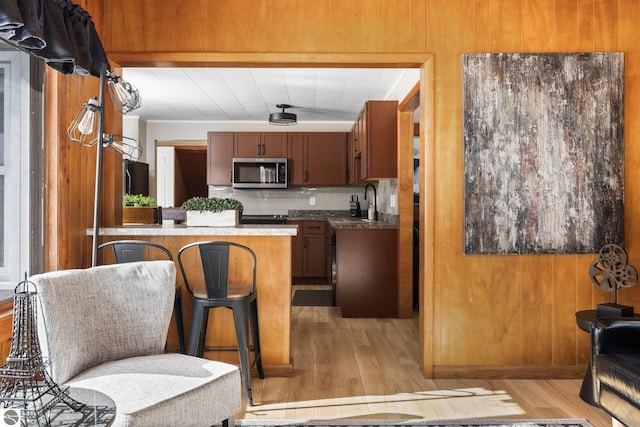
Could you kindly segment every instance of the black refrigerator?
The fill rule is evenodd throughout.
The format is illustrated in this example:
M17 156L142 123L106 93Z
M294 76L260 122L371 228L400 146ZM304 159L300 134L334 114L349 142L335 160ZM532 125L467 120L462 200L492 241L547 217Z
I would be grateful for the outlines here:
M125 159L123 162L123 194L140 194L145 196L149 195L149 164Z

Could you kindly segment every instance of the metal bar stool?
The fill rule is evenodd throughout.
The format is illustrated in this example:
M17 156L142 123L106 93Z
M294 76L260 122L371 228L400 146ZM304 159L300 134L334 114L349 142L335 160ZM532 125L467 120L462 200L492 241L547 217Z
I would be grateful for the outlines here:
M240 361L242 381L249 404L253 405L250 379L251 375L250 350L254 351L254 360L260 380L264 378L261 358L258 323L256 281L256 257L254 252L246 246L230 242L212 241L190 243L180 249L177 258L187 289L192 295L192 320L188 354L202 357L204 352L206 331L207 330L209 309L219 307L232 309ZM202 274L198 279L189 281L183 264L183 257L186 252L195 252L199 250ZM251 278L247 268L236 269L230 273L229 267L231 262L235 265L240 264L244 258L251 266ZM249 326L251 330L253 349L249 347Z
M139 240L118 240L104 243L98 246L99 250L106 247L111 247L113 252L116 263L123 263L136 262L148 260L145 256L145 249L157 250L163 253L167 259L173 261L173 257L170 251L165 247L155 243ZM180 353L185 354L185 342L183 322L181 298L181 287L176 283L176 288L174 304L174 314L177 331L179 347Z

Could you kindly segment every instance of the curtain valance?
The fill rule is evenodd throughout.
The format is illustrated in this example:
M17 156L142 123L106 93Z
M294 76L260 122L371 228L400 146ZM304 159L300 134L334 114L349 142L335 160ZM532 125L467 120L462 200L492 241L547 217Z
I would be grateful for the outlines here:
M0 4L0 37L28 52L45 60L48 65L65 74L91 75L99 77L102 63L109 69L107 57L90 15L81 7L68 0L3 0Z

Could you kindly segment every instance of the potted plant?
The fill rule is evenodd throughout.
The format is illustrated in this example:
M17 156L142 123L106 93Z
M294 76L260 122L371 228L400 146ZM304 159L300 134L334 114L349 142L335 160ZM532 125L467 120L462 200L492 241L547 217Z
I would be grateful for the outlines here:
M242 203L235 199L231 198L220 198L216 197L210 198L196 196L187 200L181 205L181 209L186 212L186 226L210 226L214 227L227 226L238 226L243 208Z
M122 220L123 224L130 223L154 223L154 211L157 205L155 199L150 196L146 196L139 194L123 194L123 211Z

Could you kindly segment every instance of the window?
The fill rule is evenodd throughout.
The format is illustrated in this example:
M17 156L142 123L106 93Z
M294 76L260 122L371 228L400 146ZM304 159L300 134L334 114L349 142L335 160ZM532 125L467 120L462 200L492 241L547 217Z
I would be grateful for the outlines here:
M29 58L27 54L15 51L0 50L0 225L0 288L11 289L23 278L25 273L29 274L29 145Z

